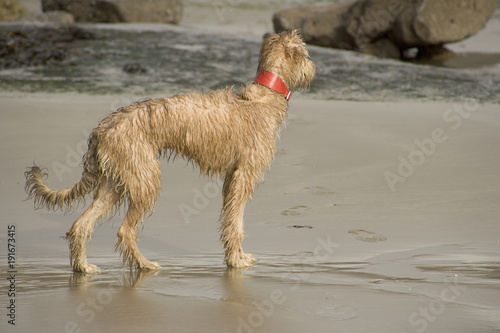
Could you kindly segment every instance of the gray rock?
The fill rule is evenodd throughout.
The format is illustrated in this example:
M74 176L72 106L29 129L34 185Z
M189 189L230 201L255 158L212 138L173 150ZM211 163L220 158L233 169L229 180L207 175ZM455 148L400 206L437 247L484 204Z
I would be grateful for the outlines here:
M65 24L71 24L75 22L74 18L72 14L64 11L48 11L46 12L38 13L33 16L33 21L38 22L54 23Z
M367 54L374 55L379 57L386 58L401 59L401 51L399 47L393 43L390 39L386 38L381 38L374 42L363 45L364 46L358 50L361 52Z
M454 0L444 0L436 1L428 0L424 1L420 0L419 5L410 10L404 15L400 15L395 22L391 32L391 38L396 44L407 47L417 47L431 45L437 45L460 41L476 33L485 27L487 22L497 7L498 0L464 0L460 1Z
M107 23L130 22L144 22L167 23L179 24L182 18L183 9L182 0L67 0L63 1L57 0L42 0L42 11L64 10L74 15L75 22L102 22Z
M351 37L353 46L357 49L362 49L368 44L376 42L377 40L386 38L398 16L405 11L408 3L407 0L365 0L352 3L348 13L345 16L342 24L345 28L346 33ZM398 4L397 8L394 4Z
M351 43L347 40L343 40L346 36L343 26L343 17L349 10L353 3L346 4L341 4L317 6L290 9L281 11L274 14L272 19L275 31L280 32L296 29L300 29L302 35L307 42L316 45L333 47L338 48L348 48Z
M123 71L129 74L146 74L148 70L139 63L126 63L122 68Z
M456 42L476 33L483 28L497 7L498 0L360 0L354 2L290 9L275 13L273 17L273 23L276 32L295 29L300 29L307 43L324 46L357 51L382 57L399 58L407 49L416 47L424 50L419 54L435 54L427 51L447 43Z
M26 8L16 0L0 0L0 21L8 21L15 20L19 18L24 14L26 13Z
M69 61L71 50L70 44L77 40L83 40L94 39L95 35L91 32L79 27L70 25L50 26L45 26L25 25L21 29L0 33L0 69L15 68L30 66L39 66L48 64L61 63Z

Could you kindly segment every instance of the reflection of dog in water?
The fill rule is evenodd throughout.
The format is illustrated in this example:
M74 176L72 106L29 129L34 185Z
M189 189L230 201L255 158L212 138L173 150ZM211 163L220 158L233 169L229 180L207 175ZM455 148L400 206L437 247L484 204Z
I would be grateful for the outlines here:
M275 141L287 114L288 101L291 90L307 89L315 73L315 64L310 60L305 44L296 31L268 35L263 42L260 54L257 77L253 84L248 84L238 89L232 87L208 93L192 92L181 94L168 98L152 99L120 108L99 123L88 139L88 150L83 158L84 168L81 180L72 187L57 191L49 189L42 181L46 175L37 165L26 170L26 190L35 201L36 206L51 209L71 209L75 201L80 203L88 193L93 192L93 201L89 208L75 221L67 235L71 252L71 261L74 271L91 273L100 271L98 267L87 262L86 251L86 239L90 238L97 220L109 211L116 211L124 201L128 203L128 210L118 233L118 242L115 249L120 251L124 262L139 269L156 270L161 267L156 263L149 261L142 255L137 246L139 222L145 214L151 212L159 195L161 174L158 158L162 154L168 157L178 155L194 162L200 167L202 174L220 176L224 179L220 234L225 251L225 262L232 267L247 267L256 261L252 256L243 252L241 245L244 236L243 223L244 208L263 172L269 166L275 154Z

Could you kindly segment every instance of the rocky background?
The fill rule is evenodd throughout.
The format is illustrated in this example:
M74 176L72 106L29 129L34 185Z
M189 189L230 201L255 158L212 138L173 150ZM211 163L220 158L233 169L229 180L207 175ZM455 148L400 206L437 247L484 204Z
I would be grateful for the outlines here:
M71 63L71 51L70 44L80 39L95 39L94 33L72 24L76 22L112 23L127 22L146 22L180 24L182 16L182 0L41 0L42 14L34 14L36 17L29 17L26 8L15 0L0 0L0 21L6 21L25 20L33 23L16 30L0 33L0 69L4 69L44 65L54 63ZM137 64L126 64L122 70L129 73L141 73L145 70ZM43 23L57 23L59 26L44 26Z
M8 32L4 34L0 34L0 69L8 69L29 66L36 66L54 63L60 63L67 62L71 64L71 50L69 45L78 40L96 39L94 33L73 25L65 25L60 27L38 27L35 29L21 29Z
M70 0L41 0L41 7L46 21L63 23L80 22L94 22L107 23L130 22L146 22L179 24L182 18L183 11L182 0ZM9 21L19 19L22 15L26 13L26 9L15 0L0 0L0 21Z
M26 13L26 8L20 4L15 0L0 0L0 21L9 21L14 20L19 18L24 14Z
M273 17L274 28L277 32L294 29L300 29L307 43L323 46L349 50L353 50L382 57L397 58L406 58L414 55L407 51L416 48L418 57L431 57L446 54L445 44L460 41L476 33L483 28L497 7L497 0L377 0L361 0L353 2L290 9L275 13Z
M100 22L107 23L130 22L144 22L167 23L179 24L182 17L182 0L143 0L139 1L135 0L67 0L63 1L57 0L42 0L42 9L44 12L59 11L66 11L73 15L75 22Z
M461 41L483 29L498 5L498 0L359 0L287 9L275 13L271 18L275 32L294 29L300 29L307 43L322 46L354 51L386 58L409 60L417 59L434 60L453 58L454 54L446 48L446 44ZM35 34L24 31L12 32L0 35L0 66L7 68L22 66L23 62L30 65L52 62L65 58L61 40L67 40L68 28L63 25L78 22L112 23L127 22L143 22L180 24L183 16L183 0L39 0L41 12L29 14L25 7L15 0L0 0L0 21L13 21L20 20L35 22L37 26L46 23L56 23L63 24L60 30L61 36L56 39L57 29L48 30L43 29ZM232 4L224 3L224 11L220 11L221 19L232 11ZM207 10L218 10L215 2L208 5ZM257 15L251 19L249 24L255 24L261 17ZM18 59L10 59L19 54L23 55Z
M444 45L460 41L480 31L486 24L498 5L498 0L359 0L355 1L288 9L274 13L272 19L275 32L296 29L300 29L307 43L341 49L358 51L362 53L395 59L432 58L445 58L453 55ZM180 24L183 14L183 4L181 0L41 0L40 5L43 12L34 19L38 22L72 23L77 22L100 22L107 23L130 22L146 22ZM0 0L0 21L12 21L23 17L27 12L25 8L15 0Z

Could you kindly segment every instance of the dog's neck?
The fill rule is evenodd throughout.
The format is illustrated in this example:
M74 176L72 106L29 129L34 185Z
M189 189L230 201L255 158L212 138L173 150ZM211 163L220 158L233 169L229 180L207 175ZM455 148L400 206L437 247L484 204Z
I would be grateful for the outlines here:
M257 75L254 81L254 83L262 85L267 87L281 94L285 97L288 102L291 96L291 91L289 91L286 85L279 76L265 70L261 70Z

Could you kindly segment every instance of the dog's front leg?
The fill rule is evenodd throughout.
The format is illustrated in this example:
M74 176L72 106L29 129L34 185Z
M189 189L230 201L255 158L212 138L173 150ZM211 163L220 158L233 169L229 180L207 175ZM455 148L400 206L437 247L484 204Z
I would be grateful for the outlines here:
M252 255L244 253L242 247L242 243L245 233L243 229L243 218L246 202L251 196L253 192L255 183L255 178L251 172L246 172L242 169L238 168L226 175L223 187L223 210L221 218L221 238L225 251L225 261L228 266L238 268L251 266L256 260Z

